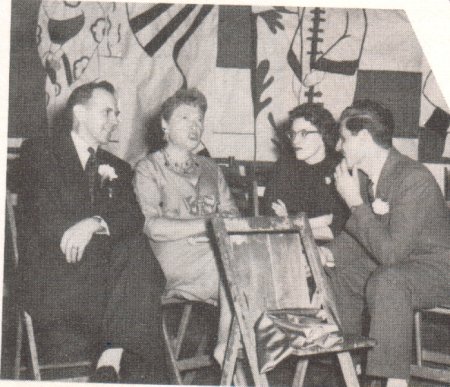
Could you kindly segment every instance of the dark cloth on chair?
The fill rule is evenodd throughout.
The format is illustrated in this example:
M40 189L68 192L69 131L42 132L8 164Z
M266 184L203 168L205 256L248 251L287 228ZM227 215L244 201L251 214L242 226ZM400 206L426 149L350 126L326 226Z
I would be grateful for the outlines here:
M70 134L50 138L35 139L23 144L21 156L22 187L19 196L19 210L22 214L20 246L21 250L20 272L22 277L21 288L23 305L37 323L46 326L57 323L75 327L99 340L103 349L110 347L121 347L142 357L146 363L159 358L163 350L160 323L160 297L163 291L165 282L162 272L142 232L144 219L135 197L131 183L132 171L128 163L99 148L96 153L97 163L113 167L118 178L109 181L96 183L95 200L92 204L88 176L83 169ZM94 234L78 263L68 263L60 248L61 239L65 231L78 222L93 216L99 216L107 223L109 235Z
M363 308L367 306L370 317L370 336L379 343L368 355L368 374L376 376L408 379L412 353L413 314L414 309L432 307L449 300L450 292L450 219L446 203L434 178L424 166L402 155L392 148L379 178L375 196L390 205L387 214L375 214L369 202L356 208L347 222L345 229L330 245L337 266L330 272L344 333L361 334ZM367 191L367 180L361 179L362 193Z

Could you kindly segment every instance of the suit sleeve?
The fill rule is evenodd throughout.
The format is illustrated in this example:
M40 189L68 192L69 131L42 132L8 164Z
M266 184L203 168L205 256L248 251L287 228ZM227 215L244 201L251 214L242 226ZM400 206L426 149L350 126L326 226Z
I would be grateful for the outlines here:
M389 216L389 222L383 222L380 215L374 214L370 205L364 204L356 208L346 224L346 230L368 250L380 264L391 264L406 260L415 249L419 248L421 230L429 215L429 210L442 201L441 192L431 176L427 175L423 172L414 172L405 177L394 197L393 202L389 204L389 214L381 216Z
M331 208L333 216L332 224L330 226L334 237L338 236L344 228L347 221L349 217L349 210L347 206L343 200L333 187L333 191L330 198L332 208Z
M24 215L26 219L24 221L25 227L34 233L38 232L45 239L59 244L65 231L80 220L80 219L70 212L62 205L60 189L62 182L59 180L57 175L50 172L54 169L55 161L48 144L33 144L30 142L25 142L21 149L20 167L22 182L20 188L19 196Z

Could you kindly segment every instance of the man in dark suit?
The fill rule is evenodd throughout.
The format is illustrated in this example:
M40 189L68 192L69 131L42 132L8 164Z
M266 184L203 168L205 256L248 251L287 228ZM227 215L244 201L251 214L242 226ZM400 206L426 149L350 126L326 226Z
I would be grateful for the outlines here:
M394 123L392 113L382 105L368 100L361 100L344 110L341 116L341 147L345 158L335 171L336 187L352 212L343 232L329 245L335 261L332 280L345 333L361 334L363 308L366 304L370 315L370 336L376 339L378 344L368 355L367 374L388 379L388 385L406 386L409 377L412 351L413 313L415 309L432 307L440 303L448 302L450 294L450 220L445 201L435 180L429 171L420 163L400 154L392 145Z
M164 277L141 232L144 220L132 189L132 171L130 165L99 147L109 142L111 133L118 124L118 106L113 85L105 81L83 85L74 90L67 103L67 110L72 122L68 132L61 128L61 133L51 138L34 139L23 146L21 157L24 189L21 195L25 217L24 255L21 261L23 297L24 306L38 324L49 326L55 322L77 328L99 340L102 351L92 381L118 381L120 369L122 354L128 354L132 366L142 365L150 374L142 375L143 381L156 382L164 381L161 371L162 335L160 329L160 296L164 288Z

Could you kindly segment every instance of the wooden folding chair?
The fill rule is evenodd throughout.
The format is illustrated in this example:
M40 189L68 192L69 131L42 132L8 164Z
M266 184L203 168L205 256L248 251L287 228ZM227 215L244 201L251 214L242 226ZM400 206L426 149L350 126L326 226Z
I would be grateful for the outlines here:
M425 313L431 313L441 315L450 320L450 305L445 305L431 309L417 310L414 317L415 325L416 364L411 365L411 376L436 381L442 383L450 384L450 354L430 349L423 348L422 341L422 315Z
M250 366L254 386L268 386L267 375L259 371L254 325L264 311L283 308L304 308L309 299L305 276L305 258L308 262L316 285L316 290L328 321L340 325L337 309L321 263L319 254L307 218L302 214L294 223L293 219L262 217L226 219L215 217L212 222L235 312L232 331L229 339L221 381L221 385L231 385L234 375L236 379L243 374L242 369L237 361L241 337L244 345L245 355ZM293 385L302 386L310 356L336 353L347 386L358 386L359 384L350 354L351 350L370 347L376 344L373 340L361 337L344 337L343 343L324 349L294 349L293 354L299 357Z
M38 351L36 343L32 317L24 309L19 308L16 341L16 349L14 371L14 379L20 379L22 372L27 371L26 367L22 365L23 328L25 327L27 338L31 364L31 369L34 380L42 380L42 371L66 369L79 369L77 368L88 369L91 365L91 361L82 361L46 364L40 364L38 355ZM17 239L17 228L14 207L17 201L17 195L7 190L6 197L6 223L10 231L12 243L12 248L14 256L14 265L17 270L19 262L19 253ZM59 381L84 382L88 382L88 376L86 372L85 375L59 379Z
M214 161L220 166L240 213L246 216L257 216L259 213L259 205L257 191L257 185L254 166L252 162L247 161L237 160L233 157L226 158L215 158Z
M165 344L167 365L168 365L172 383L180 385L188 385L193 382L199 370L213 365L214 361L208 347L209 339L208 332L202 332L194 353L189 356L183 354L182 351L185 344L189 325L195 305L201 303L185 300L174 299L166 300L163 299L162 318L163 335ZM181 315L178 321L178 326L171 330L171 320L173 320L171 314L174 308L182 308Z

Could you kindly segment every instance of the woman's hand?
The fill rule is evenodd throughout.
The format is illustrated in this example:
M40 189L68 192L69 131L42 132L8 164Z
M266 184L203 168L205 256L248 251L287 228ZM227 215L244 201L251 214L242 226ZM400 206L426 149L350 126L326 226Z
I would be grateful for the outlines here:
M273 202L271 207L273 209L277 216L282 217L287 217L288 215L287 209L285 204L282 200L278 199L277 198L277 202Z

